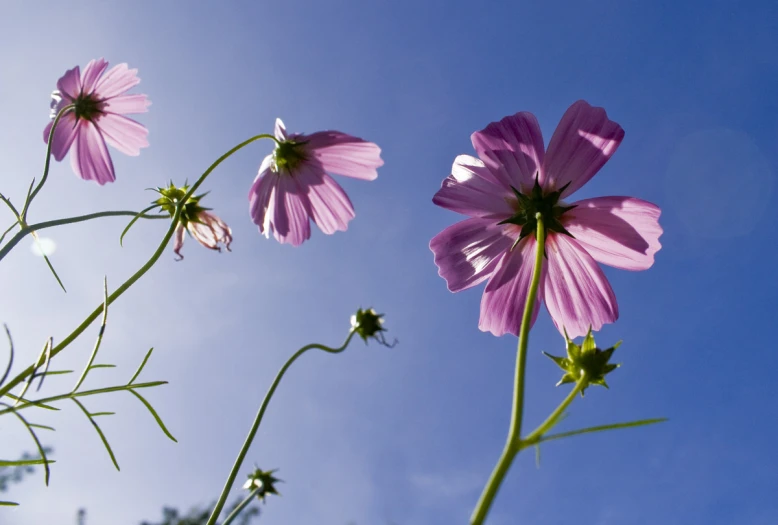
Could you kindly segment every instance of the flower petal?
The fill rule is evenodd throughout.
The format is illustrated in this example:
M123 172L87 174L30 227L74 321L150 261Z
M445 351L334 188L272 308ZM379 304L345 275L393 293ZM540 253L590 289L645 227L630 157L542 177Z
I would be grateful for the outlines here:
M81 78L79 66L75 66L73 69L67 70L65 74L57 81L57 88L63 96L73 100L77 98L81 93Z
M439 270L439 275L445 279L449 290L456 292L475 286L492 275L501 258L511 247L513 239L504 234L504 228L496 224L492 219L470 218L450 226L434 237L430 242L430 248L434 255L434 260Z
M561 196L563 198L573 193L591 179L615 152L624 137L624 131L616 122L609 120L603 108L590 106L586 101L580 100L570 106L563 116L552 137L547 150L543 169L544 177L543 186L546 191L559 189L569 183L570 184Z
M205 211L201 211L198 215L196 220L188 221L187 228L191 236L197 240L200 244L210 249L217 251L221 251L220 243L224 244L227 251L231 251L230 247L232 240L232 235L231 230L227 224L217 216Z
M380 156L381 150L376 144L336 131L324 131L301 136L299 140L307 142L306 150L311 157L320 163L324 171L332 173L364 180L373 180L377 178L377 168L385 164Z
M123 153L132 156L137 156L140 152L140 148L149 146L147 138L148 131L144 126L135 121L121 115L110 113L103 113L97 121L97 125L108 143Z
M120 95L112 98L105 102L103 107L103 111L118 114L131 114L144 113L148 111L148 106L152 104L148 99L147 95L143 94L133 94L131 95Z
M288 139L285 126L283 122L280 118L277 118L275 123L274 132L275 137L280 141L284 141Z
M70 157L72 167L76 174L85 180L93 180L101 185L115 180L114 167L104 139L98 129L91 121L81 120L78 127L76 138L73 145L74 149Z
M84 69L81 80L82 92L86 94L92 94L98 81L108 66L108 62L102 58L91 60Z
M259 228L260 233L268 237L272 229L270 221L273 214L271 209L274 203L273 196L274 191L279 179L279 175L270 169L273 161L272 155L266 156L261 165L257 176L252 185L249 192L249 196L250 205L249 209L252 220Z
M178 256L178 260L182 260L184 257L180 252L183 247L184 243L185 229L183 223L179 223L176 227L174 234L174 253Z
M433 198L433 203L444 208L473 217L494 217L498 221L510 216L513 212L508 200L514 197L512 192L493 182L493 178L481 160L467 155L460 155L454 161L451 174L443 182L441 188Z
M521 112L504 118L498 122L492 122L483 130L472 134L471 141L480 158L493 175L495 181L500 183L507 190L513 187L527 193L532 189L536 175L542 167L544 152L543 138L538 122L534 115L528 112Z
M80 123L76 119L75 115L71 110L61 117L58 123L54 133L51 151L56 161L60 161L65 157L76 137ZM49 134L53 125L53 120L44 128L44 142L48 143Z
M115 97L124 93L139 83L141 79L137 77L137 69L129 69L127 63L123 63L115 66L108 71L97 83L94 89L94 93L99 97L103 99L109 99Z
M345 191L327 174L317 172L315 167L301 166L299 172L294 175L299 185L306 190L309 201L313 220L325 234L332 234L336 231L346 231L349 221L355 217L353 206Z
M654 263L654 255L661 247L659 239L663 231L658 222L661 211L656 205L639 199L628 197L601 197L571 203L577 207L563 215L563 225L576 239L580 245L598 262L622 269L635 271L648 269Z
M293 177L285 176L280 176L276 185L273 197L275 200L272 211L271 224L275 238L282 243L287 243L297 246L301 245L304 241L310 238L310 204L306 196Z
M535 236L527 236L511 251L506 253L487 285L482 297L479 329L490 332L496 336L501 336L508 333L518 336L535 264L534 262L537 246ZM540 293L538 293L534 307L531 321L533 325L540 309Z
M586 335L590 325L594 331L599 330L603 324L614 322L618 317L618 305L613 291L601 269L588 253L573 239L561 234L551 233L546 242L547 270L542 284L544 300L554 323L561 333L565 329L571 338Z

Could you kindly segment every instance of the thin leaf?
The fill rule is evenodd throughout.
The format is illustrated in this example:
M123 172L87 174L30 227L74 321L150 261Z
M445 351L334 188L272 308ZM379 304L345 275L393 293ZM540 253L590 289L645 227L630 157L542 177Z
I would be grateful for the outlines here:
M33 371L26 381L24 386L15 403L18 404L19 400L23 398L36 374L38 369L42 364L41 360L46 354L50 352L50 346L54 340L50 337L46 342L33 367Z
M52 371L46 371L45 373L37 374L33 374L37 377L38 376L42 376L63 375L71 373L73 373L73 370L56 370Z
M13 407L20 410L29 406L34 406L45 409L55 411L59 411L60 409L47 404L42 400L40 401L36 400L32 400L26 399L9 393L5 395L17 402ZM16 407L19 401L21 401L26 404ZM2 412L1 410L0 415L7 412L9 412L12 410L7 410Z
M40 458L36 459L32 459L8 460L0 460L0 467L9 467L28 466L44 464L45 462L43 459ZM49 460L48 463L55 463L55 460Z
M82 403L80 403L75 397L71 397L72 401L78 405L89 420L97 432L111 459L118 472L120 469L117 462L114 454L104 434L99 426Z
M153 346L147 353L137 370L128 383L129 386L135 381L142 371L150 357L154 349Z
M108 308L109 303L108 298L107 277L104 277L104 285L103 289L104 293L103 310L101 323L96 341L86 367L85 368L72 391L75 393L84 381L90 369L91 369L102 341L104 334L107 320Z
M125 228L122 233L120 237L120 246L123 246L123 239L126 234L135 223L147 212L159 206L158 204L153 204L140 212L133 218Z
M0 235L0 244L4 240L5 236L9 233L18 225L18 221L14 222L11 226L6 229L2 235Z
M47 374L49 369L51 354L51 349L53 345L53 339L54 338L50 337L48 343L50 344L43 346L46 350L45 356L44 369L43 373L40 374L34 373L33 376L38 375L40 376L40 380L36 391L40 391L40 389Z
M62 281L53 267L47 255L44 254L43 257L50 271L51 271L57 282L65 293L68 293ZM32 234L37 243L37 236L34 231ZM42 247L38 246L42 253Z
M45 483L48 487L50 474L49 462L47 458L45 450L39 440L33 428L27 420L20 414L16 411L12 410L12 413L22 422L29 432L34 441L40 456L43 460L45 475ZM12 409L13 407L5 403L0 402L0 404Z
M164 424L160 417L148 401L142 396L133 390L129 388L129 392L130 392L138 398L146 407L154 418L161 429L166 436L173 441L177 443L177 439L171 434Z
M46 430L55 431L56 429L50 426L43 425L31 423L30 426L32 427L41 429Z
M539 444L535 444L535 456L536 468L538 469L540 468L541 460L541 452Z
M95 412L97 413L93 413L89 414L93 417L104 416L112 415L115 415L115 412Z
M9 361L5 371L0 381L1 386L6 380L12 368L14 356L14 346L10 331L7 325L3 324L9 343Z
M90 369L109 368L114 368L117 366L113 364L95 364L97 365L92 365L89 367Z
M20 503L5 501L0 501L0 506L18 506L19 504Z
M599 432L618 429L630 428L649 425L668 421L668 418L654 418L629 422L597 426L566 432L544 436L539 439L538 443L569 437L582 434Z

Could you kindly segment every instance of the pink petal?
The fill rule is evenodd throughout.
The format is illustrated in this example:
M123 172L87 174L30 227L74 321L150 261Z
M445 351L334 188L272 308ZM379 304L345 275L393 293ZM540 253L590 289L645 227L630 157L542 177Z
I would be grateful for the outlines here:
M120 95L112 98L105 102L103 107L103 111L118 114L133 114L144 113L148 111L148 107L151 103L145 94L133 94L131 95Z
M82 92L86 94L92 94L98 81L105 70L108 66L108 62L102 58L91 60L84 69L81 82L82 88Z
M128 69L126 62L115 66L108 71L97 83L94 89L94 93L102 99L109 99L124 93L139 83L140 79L137 76L137 69Z
M115 180L114 167L104 139L97 128L92 122L85 120L80 120L77 134L74 144L74 150L71 155L71 165L76 174L85 180L93 180L101 185Z
M566 184L571 183L561 196L563 198L573 193L591 179L615 152L624 137L624 131L616 122L609 120L603 108L590 106L587 102L580 100L570 106L563 116L552 137L547 150L543 170L545 179L542 185L546 191L560 189Z
M275 123L274 132L275 137L280 141L284 141L287 140L287 135L285 126L283 122L280 118L277 118Z
M63 96L73 100L77 98L81 93L81 78L79 65L67 71L57 82L57 88Z
M55 160L60 161L65 157L77 135L78 129L81 123L76 121L75 115L71 110L62 117L58 123L54 133L52 146L51 150ZM44 128L44 142L48 143L49 134L53 125L53 120Z
M497 217L496 222L513 214L513 210L509 203L509 199L515 199L511 191L493 182L493 178L482 161L467 155L461 155L456 158L452 167L451 175L444 179L441 189L433 196L433 203L450 210L473 217Z
M366 180L373 180L377 178L377 168L383 165L383 161L380 157L381 150L376 144L336 131L324 131L300 137L300 141L307 141L306 150L311 157L318 161L325 172Z
M307 190L307 196L309 200L313 220L325 234L332 234L336 231L345 231L349 221L353 219L355 215L352 203L343 189L328 175L324 173L317 173L314 167L301 167L300 172L294 175L300 186Z
M514 240L504 234L504 228L496 224L492 219L470 218L448 227L431 240L430 247L434 255L434 260L439 270L439 275L445 279L449 290L456 292L475 286L489 277L494 271L504 253L508 252Z
M184 257L180 252L183 247L184 242L185 228L183 224L179 223L176 227L174 234L174 252L178 257L181 261Z
M546 241L547 268L542 285L544 300L554 323L561 333L565 329L571 338L585 335L591 324L592 330L599 330L603 324L614 322L618 317L618 306L614 292L599 266L577 241L561 234L551 233Z
M534 236L527 236L511 251L505 254L494 274L489 281L482 297L479 329L490 332L496 336L501 336L508 333L518 336L533 273L537 243ZM538 314L540 305L540 292L538 296L533 309L532 321L533 325Z
M250 207L249 209L252 220L259 228L260 233L268 236L272 229L270 222L271 217L273 216L272 207L274 203L273 195L279 179L279 175L271 170L273 160L271 155L266 156L261 165L257 176L252 185L249 194Z
M273 215L271 219L271 224L275 238L282 243L288 243L298 247L306 240L310 238L310 205L308 199L293 177L285 176L279 176L274 195Z
M140 152L140 148L149 146L147 138L148 131L144 126L135 121L123 116L110 113L103 113L97 121L97 125L108 143L123 153L132 156L137 156Z
M493 175L494 179L501 184L506 190L510 190L511 186L525 193L530 191L534 183L535 177L541 168L544 155L544 148L542 134L536 118L529 112L522 112L504 118L500 121L490 123L484 130L473 133L471 137L472 144L481 159Z
M563 224L585 250L598 262L626 270L645 270L652 266L655 254L661 247L659 239L663 231L658 222L661 210L653 204L639 199L628 197L603 197L574 202L577 207L563 215Z

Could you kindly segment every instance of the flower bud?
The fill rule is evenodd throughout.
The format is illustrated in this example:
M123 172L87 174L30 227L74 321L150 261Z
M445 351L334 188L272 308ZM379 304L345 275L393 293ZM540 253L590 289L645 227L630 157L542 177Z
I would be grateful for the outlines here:
M255 471L249 474L248 479L243 486L244 489L251 491L256 489L260 489L257 493L257 497L264 502L266 495L271 494L279 495L274 485L277 482L283 481L274 477L272 474L278 470L276 469L269 471L263 471L258 468Z
M585 376L585 384L581 390L581 396L583 397L585 389L592 384L608 387L604 376L621 366L617 364L611 364L609 361L614 351L621 344L621 340L606 350L602 350L596 347L595 341L590 327L581 345L575 344L565 333L567 357L558 357L542 352L548 357L554 361L565 373L556 386L567 383L577 383Z
M351 316L351 322L352 330L356 333L367 343L368 339L372 337L384 346L393 347L396 341L391 344L387 343L383 334L386 330L383 326L384 321L383 314L377 314L373 308L363 309L359 308L355 314Z

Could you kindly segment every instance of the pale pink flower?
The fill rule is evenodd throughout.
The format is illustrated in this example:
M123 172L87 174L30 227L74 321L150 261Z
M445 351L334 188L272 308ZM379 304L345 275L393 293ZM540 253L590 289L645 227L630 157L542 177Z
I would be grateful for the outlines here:
M184 259L181 253L184 241L185 231L188 231L190 235L202 245L210 249L220 252L221 248L220 244L223 244L226 250L231 252L230 245L233 240L231 230L225 222L215 215L201 209L195 212L194 217L189 219L180 221L174 233L174 252L180 259Z
M249 193L250 214L259 231L267 237L272 233L279 242L298 246L310 237L310 219L314 221L325 234L346 230L348 222L355 217L353 206L344 190L327 173L332 173L364 180L374 180L377 176L377 168L384 164L380 156L381 149L375 144L337 131L323 131L310 134L287 134L283 122L277 118L275 128L275 135L279 142L273 153L264 159Z
M147 136L148 132L144 126L124 115L146 112L150 103L144 94L124 94L140 82L136 69L128 69L127 64L120 64L107 71L108 63L103 58L89 61L82 74L78 66L66 72L57 82L57 90L53 95L55 104L52 110L52 117L68 104L76 106L61 118L55 129L51 151L55 159L60 162L72 148L71 165L76 174L83 179L95 181L101 185L115 180L114 168L106 143L128 155L139 156L140 148L148 146ZM44 131L44 141L48 142L49 135L53 122L49 122Z
M624 130L608 118L604 109L593 107L584 101L577 101L567 110L554 133L546 151L537 119L530 113L522 112L493 123L472 135L472 142L479 158L463 155L456 158L451 173L433 199L435 204L470 217L449 227L433 238L429 244L440 273L453 293L489 280L482 298L479 328L499 336L507 333L518 334L533 271L537 243L533 224L525 220L525 211L542 211L547 232L546 254L533 321L543 300L558 330L566 329L571 338L587 334L590 324L595 331L619 318L616 296L597 262L628 270L644 270L652 266L662 230L658 222L661 210L651 203L631 197L603 197L565 203L565 199L591 179L614 153L623 139Z

